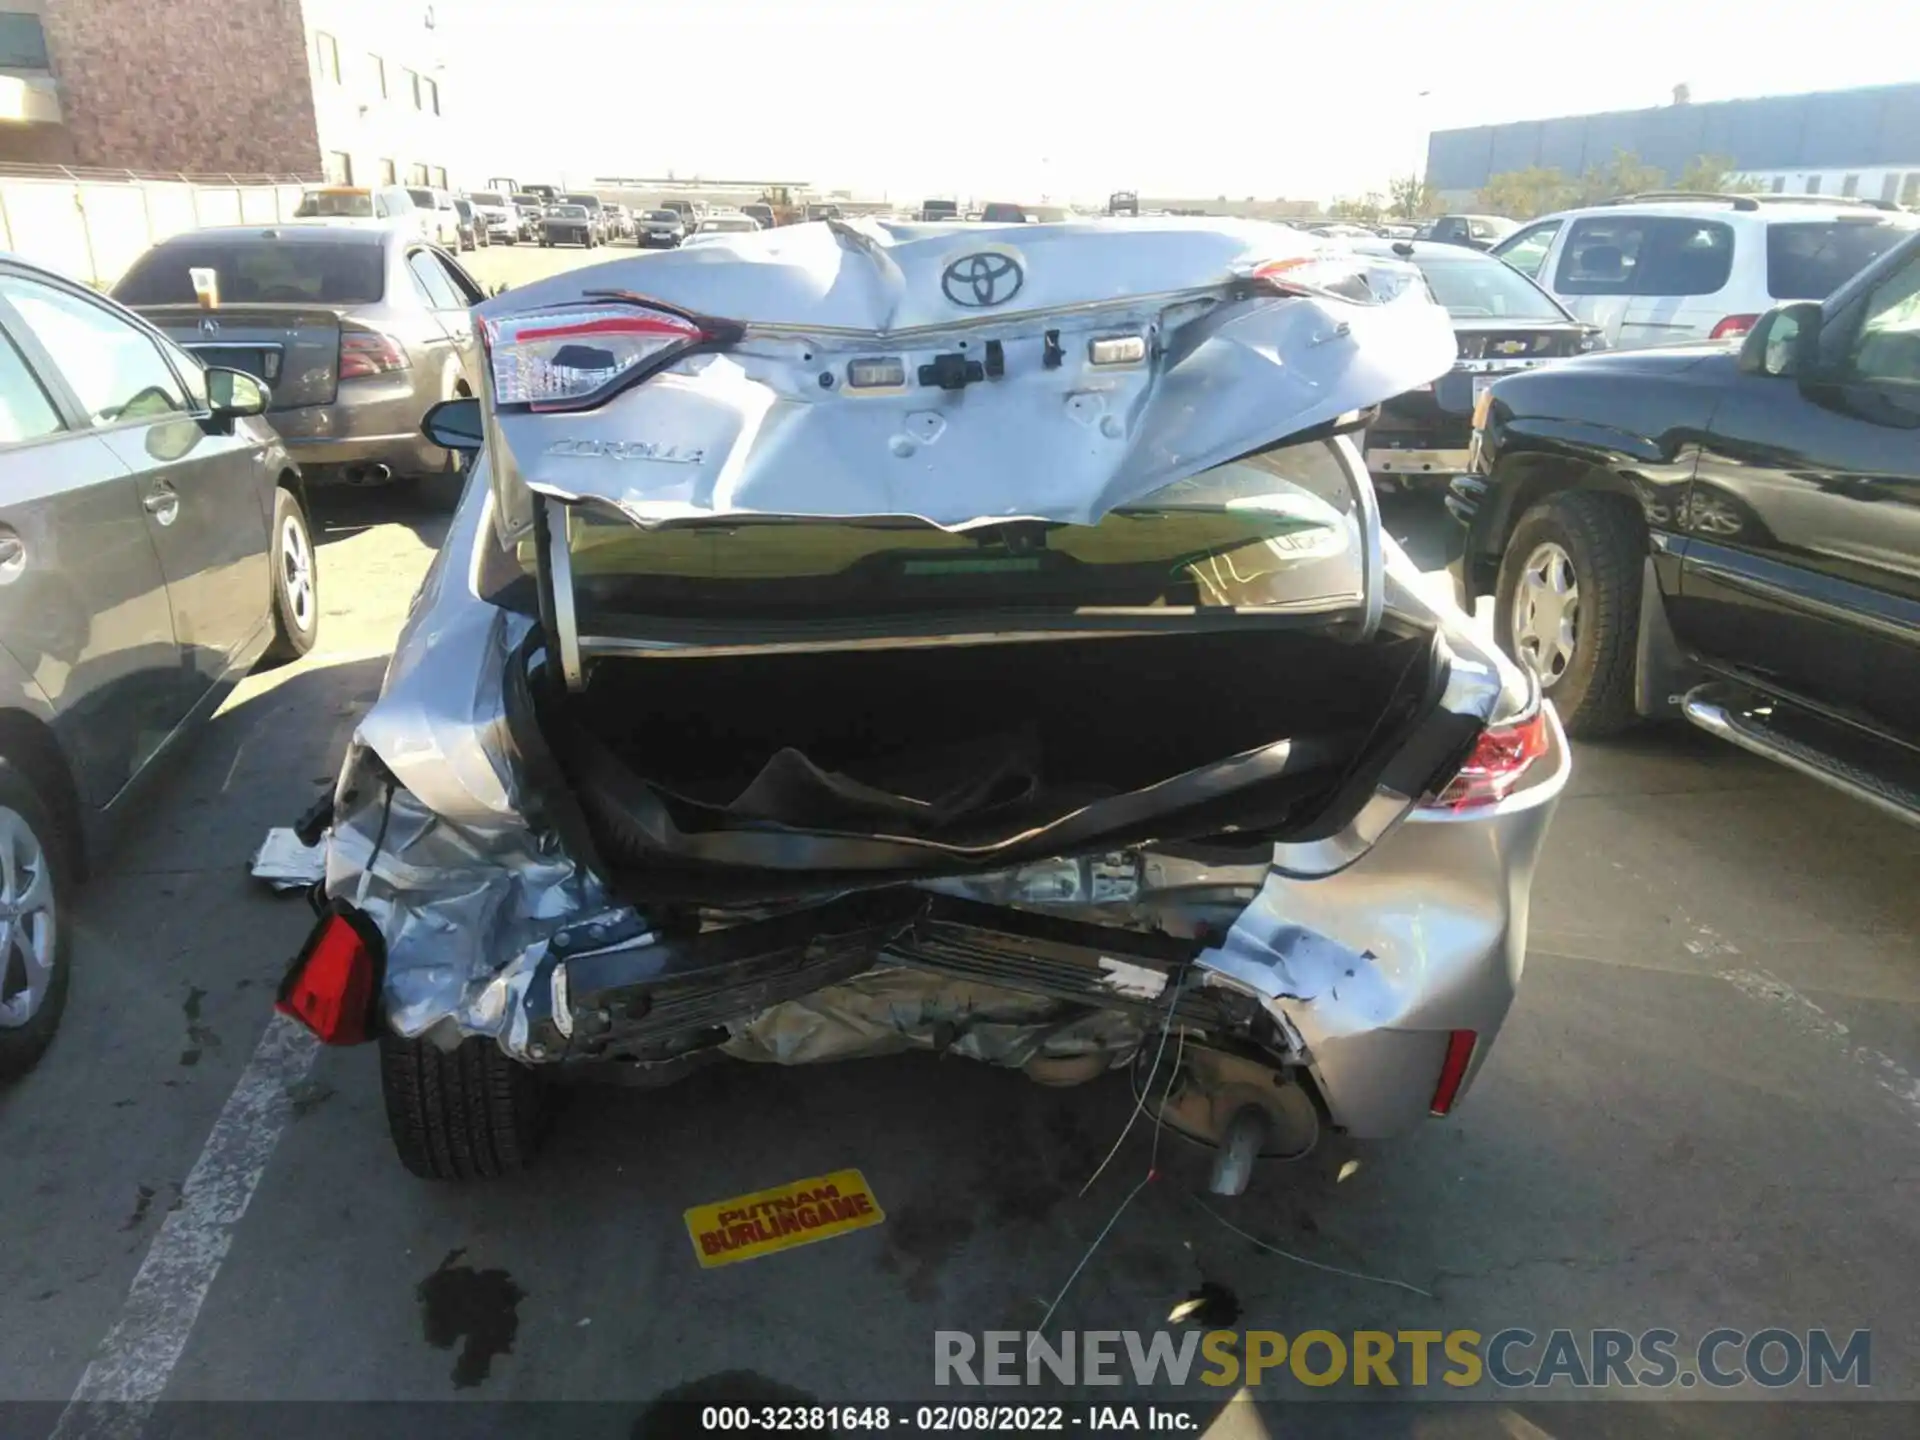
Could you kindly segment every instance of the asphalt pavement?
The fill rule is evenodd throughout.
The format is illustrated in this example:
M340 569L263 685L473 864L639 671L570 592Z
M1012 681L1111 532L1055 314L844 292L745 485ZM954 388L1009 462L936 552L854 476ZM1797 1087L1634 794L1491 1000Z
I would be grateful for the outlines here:
M269 826L289 823L330 780L445 521L443 509L367 492L317 496L322 643L311 657L248 680L84 893L74 986L63 1032L38 1070L0 1096L0 1401L46 1401L45 1419L110 1375L166 1400L599 1400L636 1417L662 1395L754 1392L843 1402L935 1398L934 1331L1031 1328L1149 1164L1144 1126L1088 1195L1078 1194L1132 1109L1124 1078L1046 1090L1013 1073L920 1055L808 1069L715 1067L671 1089L576 1091L538 1168L510 1181L461 1189L412 1180L390 1153L372 1052L293 1049L269 1024L272 988L311 916L248 878L246 862ZM1203 1163L1175 1144L1058 1307L1052 1329L1155 1330L1187 1300L1190 1324L1285 1331L1670 1328L1690 1342L1717 1326L1873 1332L1870 1397L1920 1400L1920 1205L1920 835L1744 753L1678 728L1582 747L1534 886L1526 981L1487 1067L1461 1112L1394 1144L1330 1147L1298 1166L1264 1168L1245 1197L1210 1203L1240 1231L1332 1271L1260 1250L1196 1204ZM836 1239L722 1269L700 1269L681 1218L686 1208L849 1167L863 1170L886 1220ZM1679 1411L1551 1404L1569 1392L1498 1391L1483 1381L1476 1405L1369 1415L1354 1433L1550 1435L1796 1433L1801 1422L1734 1402ZM1388 505L1389 524L1420 558L1443 550L1445 515L1417 499ZM468 258L489 283L591 258L517 247ZM1221 1433L1296 1433L1295 1412L1227 1407ZM1907 1408L1868 1417L1912 1434Z

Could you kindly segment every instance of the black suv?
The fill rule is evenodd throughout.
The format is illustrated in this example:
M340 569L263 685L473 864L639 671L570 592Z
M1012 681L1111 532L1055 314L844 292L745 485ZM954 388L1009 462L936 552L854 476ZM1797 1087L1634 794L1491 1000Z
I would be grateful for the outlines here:
M1586 356L1499 380L1477 405L1470 473L1452 481L1446 504L1468 532L1455 574L1466 601L1492 594L1500 643L1537 672L1573 735L1607 735L1645 716L1672 714L1920 823L1920 236L1915 236L1822 301L1793 301L1771 309L1738 346L1708 343Z

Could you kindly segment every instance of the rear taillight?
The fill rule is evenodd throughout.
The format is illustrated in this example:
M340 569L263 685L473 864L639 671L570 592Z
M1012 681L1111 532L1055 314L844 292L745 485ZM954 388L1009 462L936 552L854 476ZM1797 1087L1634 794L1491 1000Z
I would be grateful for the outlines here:
M1743 336L1749 332L1761 317L1757 314L1736 314L1724 317L1712 328L1709 338L1714 340L1727 339Z
M370 376L409 368L405 352L390 336L374 331L343 329L340 336L338 376L343 379Z
M368 916L339 899L329 904L283 978L276 999L276 1011L300 1022L324 1044L349 1045L372 1039L376 1032L378 1004L384 969L384 941Z
M735 341L743 331L739 323L703 317L639 297L620 294L574 306L485 319L482 330L498 405L525 404L536 410L578 409L596 404L616 389L656 372L697 346Z
M1477 739L1469 756L1443 790L1426 804L1433 809L1461 810L1492 804L1502 800L1518 786L1532 764L1548 752L1549 730L1544 709L1525 721L1487 728Z
M1434 1116L1445 1116L1450 1112L1470 1064L1477 1042L1477 1033L1470 1030L1455 1030L1450 1033L1441 1071L1430 1105L1430 1113Z

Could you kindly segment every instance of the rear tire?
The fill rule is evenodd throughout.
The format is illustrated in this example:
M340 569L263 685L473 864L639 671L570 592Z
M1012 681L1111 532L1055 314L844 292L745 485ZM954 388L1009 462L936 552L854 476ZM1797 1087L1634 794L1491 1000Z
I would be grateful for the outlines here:
M70 979L73 917L69 879L76 856L69 821L53 798L56 793L28 766L0 755L0 843L14 847L6 873L13 877L13 891L33 895L33 876L39 876L49 903L0 923L0 1021L12 1007L20 1012L15 1024L0 1023L0 1081L11 1080L32 1069L50 1045L65 1007ZM32 993L29 952L41 977L37 996Z
M1569 735L1594 739L1616 734L1637 722L1635 671L1645 539L1638 517L1619 498L1586 491L1567 491L1527 510L1510 538L1501 564L1496 593L1495 632L1502 649L1541 675L1545 695L1554 702ZM1529 574L1539 575L1538 556L1555 565L1562 556L1576 590L1571 653L1557 666L1532 664L1516 631L1516 615L1526 629Z
M285 488L276 488L270 551L272 570L272 611L274 637L263 658L267 662L288 662L310 653L317 639L319 616L317 562L308 523L298 499Z
M540 1146L548 1116L546 1083L534 1070L507 1057L490 1038L469 1038L449 1053L424 1040L405 1040L388 1032L379 1039L382 1087L391 1138L404 1168L419 1178L462 1181L496 1178L527 1168Z

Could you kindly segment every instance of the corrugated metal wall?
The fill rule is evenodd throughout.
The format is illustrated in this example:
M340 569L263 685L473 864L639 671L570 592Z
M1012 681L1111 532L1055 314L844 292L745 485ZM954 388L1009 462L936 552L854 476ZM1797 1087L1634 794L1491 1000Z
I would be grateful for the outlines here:
M1578 174L1624 150L1674 177L1700 154L1731 156L1737 170L1823 169L1920 163L1920 83L1843 91L1683 105L1433 132L1429 139L1427 177L1442 192L1480 189L1491 175L1538 165Z

